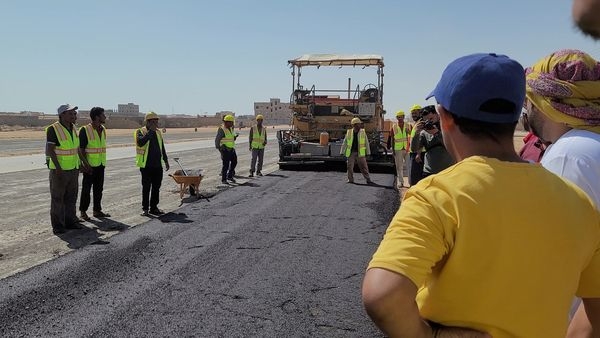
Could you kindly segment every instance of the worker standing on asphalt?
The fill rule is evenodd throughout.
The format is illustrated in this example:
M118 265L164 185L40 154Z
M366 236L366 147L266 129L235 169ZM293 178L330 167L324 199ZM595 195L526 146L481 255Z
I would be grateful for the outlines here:
M373 184L370 178L368 167L366 160L366 156L370 154L369 142L365 131L362 127L362 121L357 116L351 120L352 128L347 130L347 132L342 144L340 154L346 156L347 160L347 183L354 183L353 173L355 161L357 162L360 170L365 179L367 184Z
M50 212L52 229L54 234L60 234L65 233L67 229L80 229L78 218L76 214L76 206L78 190L78 177L80 165L80 161L83 157L79 147L79 139L75 127L78 107L65 104L57 108L59 120L46 128L46 147L47 165L50 170L49 177L51 200Z
M90 115L91 123L81 127L79 131L80 149L84 153L91 170L83 173L82 187L79 207L81 219L89 221L90 217L87 214L87 210L90 204L90 193L93 186L93 216L99 218L110 217L110 214L102 212L101 200L102 198L106 161L106 132L103 124L106 122L105 110L101 107L93 107L90 111Z
M399 189L404 187L404 166L407 150L409 145L410 125L406 125L404 120L405 116L404 112L400 110L396 113L397 123L393 124L392 129L392 141L393 151L396 169L396 181L395 188Z
M234 177L235 173L235 168L237 164L237 155L235 149L235 141L238 135L234 133L233 127L234 123L234 116L229 114L223 117L223 125L218 128L217 134L215 140L215 147L220 151L222 162L222 169L221 173L222 179L222 183L227 184L227 181L236 182Z
M264 153L264 149L267 143L267 139L266 130L263 126L263 115L256 115L256 126L251 126L249 134L249 148L252 153L249 177L253 177L255 171L257 176L263 176L262 172L261 172L263 164Z
M411 186L416 184L422 178L423 170L423 161L417 161L416 158L417 154L420 150L416 148L416 145L413 141L418 135L422 129L424 122L421 122L422 106L414 104L410 109L411 117L413 121L411 128L409 150L409 158L408 162L409 170L409 185ZM421 154L423 157L425 153L425 148L420 148Z
M166 171L170 168L161 131L158 128L159 116L153 112L148 112L145 117L145 126L136 130L134 134L134 141L136 144L136 164L140 169L142 180L142 216L148 216L151 214L159 216L165 213L158 208L159 198L159 194L163 176L163 168L162 163L164 162Z

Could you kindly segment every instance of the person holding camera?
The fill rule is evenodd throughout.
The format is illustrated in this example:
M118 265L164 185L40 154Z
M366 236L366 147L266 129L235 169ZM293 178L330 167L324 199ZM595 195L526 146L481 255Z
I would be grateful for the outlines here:
M445 169L454 164L454 161L448 152L444 144L440 128L439 117L433 105L422 108L421 121L417 124L416 128L421 129L418 133L418 137L415 138L417 153L415 160L423 163L423 169L422 178L435 174ZM423 147L425 150L425 154L420 153Z

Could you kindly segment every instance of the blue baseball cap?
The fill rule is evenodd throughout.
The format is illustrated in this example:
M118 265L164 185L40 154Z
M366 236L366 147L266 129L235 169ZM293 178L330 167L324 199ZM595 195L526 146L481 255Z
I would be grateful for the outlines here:
M524 102L526 90L524 68L516 61L506 56L493 53L478 53L461 57L450 63L444 71L438 84L426 99L435 97L436 101L447 110L458 116L484 122L495 123L510 123L518 121ZM494 99L502 99L514 104L514 110L512 107L499 112L493 112L481 109L483 104Z

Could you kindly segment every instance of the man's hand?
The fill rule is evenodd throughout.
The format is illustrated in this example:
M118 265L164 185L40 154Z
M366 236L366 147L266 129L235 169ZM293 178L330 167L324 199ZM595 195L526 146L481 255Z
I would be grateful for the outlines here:
M419 133L422 129L423 131L424 126L426 122L427 121L421 120L419 120L415 125L416 133Z
M170 168L170 166L168 160L166 161L165 162L165 166L167 172Z
M422 154L418 153L417 154L415 157L415 161L418 163L422 163L422 160L421 155Z

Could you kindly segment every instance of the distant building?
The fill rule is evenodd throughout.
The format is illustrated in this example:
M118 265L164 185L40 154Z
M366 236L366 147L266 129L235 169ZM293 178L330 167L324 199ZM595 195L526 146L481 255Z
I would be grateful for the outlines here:
M139 105L137 105L133 103L129 103L125 104L118 104L117 113L121 115L126 115L135 116L139 115L140 111L139 110Z
M215 117L217 117L221 120L225 117L223 116L230 114L234 116L235 118L235 113L234 113L231 111L220 111L215 113Z
M254 102L254 116L260 114L264 116L266 126L267 125L286 125L290 124L292 113L289 103L282 103L279 98L271 98L269 102Z

